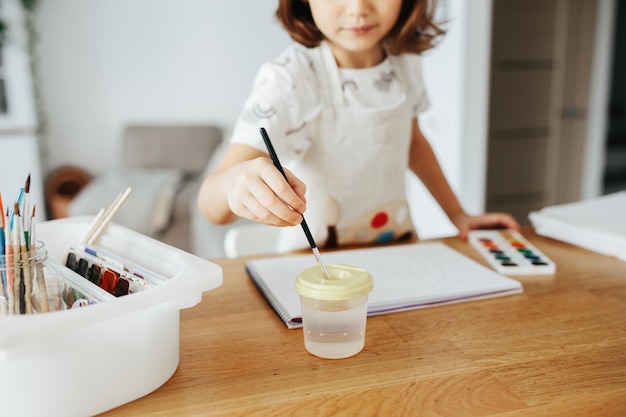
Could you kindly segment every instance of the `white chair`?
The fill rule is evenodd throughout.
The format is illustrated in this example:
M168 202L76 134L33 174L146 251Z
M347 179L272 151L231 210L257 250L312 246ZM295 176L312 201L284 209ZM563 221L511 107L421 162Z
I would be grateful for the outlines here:
M261 224L247 224L245 225L235 226L231 228L226 232L224 240L224 251L227 258L234 258L244 256L264 255L277 253L277 247L280 228Z

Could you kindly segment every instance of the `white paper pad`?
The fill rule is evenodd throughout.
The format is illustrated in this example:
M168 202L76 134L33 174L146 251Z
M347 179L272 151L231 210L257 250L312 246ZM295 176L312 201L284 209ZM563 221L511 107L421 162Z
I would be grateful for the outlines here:
M533 226L538 234L556 239L626 261L626 191L620 192L578 202L547 207L537 212L530 212L529 217Z
M368 315L375 315L448 304L520 293L524 290L518 281L505 277L469 258L442 243L434 242L340 251L321 253L325 264L344 264L358 266L368 271L374 278L374 288L368 298ZM266 299L289 328L301 327L301 314L299 297L295 290L295 280L298 274L305 269L316 265L315 257L311 254L251 260L247 262L246 266L250 276Z

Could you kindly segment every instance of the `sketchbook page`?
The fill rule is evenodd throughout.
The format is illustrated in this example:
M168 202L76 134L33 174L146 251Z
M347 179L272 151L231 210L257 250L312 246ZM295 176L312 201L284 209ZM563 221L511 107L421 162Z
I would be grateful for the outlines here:
M364 249L358 249L332 252L323 254L324 261L328 264L346 264L362 267L370 273L374 280L374 288L368 297L368 315L381 314L511 294L522 292L522 286L518 281L505 277L469 258L440 242L433 242ZM291 328L301 326L299 297L295 290L295 280L298 274L305 269L317 265L313 254L286 257L259 259L247 261L247 269L251 278L283 321Z
M537 212L530 213L529 217L538 234L550 237L607 255L626 260L626 207L626 192L620 192L578 202L547 207Z

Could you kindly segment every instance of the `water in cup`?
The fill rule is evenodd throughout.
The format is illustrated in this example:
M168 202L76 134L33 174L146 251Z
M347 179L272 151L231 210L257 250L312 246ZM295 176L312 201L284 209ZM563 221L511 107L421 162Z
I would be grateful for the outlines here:
M334 359L344 358L355 355L363 349L364 345L367 314L367 297L373 286L373 281L371 275L361 268L343 265L329 265L328 269L333 280L325 279L318 267L309 268L300 274L296 282L296 290L300 295L303 324L303 331L305 348L312 354L323 358Z

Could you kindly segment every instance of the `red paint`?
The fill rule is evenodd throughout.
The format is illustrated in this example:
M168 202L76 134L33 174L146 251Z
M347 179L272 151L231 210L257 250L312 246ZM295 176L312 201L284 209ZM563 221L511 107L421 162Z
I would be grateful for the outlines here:
M375 214L371 221L371 226L374 228L379 228L384 226L388 222L389 218L388 214L385 212L380 212L376 214Z

